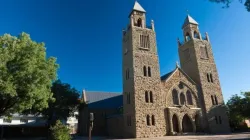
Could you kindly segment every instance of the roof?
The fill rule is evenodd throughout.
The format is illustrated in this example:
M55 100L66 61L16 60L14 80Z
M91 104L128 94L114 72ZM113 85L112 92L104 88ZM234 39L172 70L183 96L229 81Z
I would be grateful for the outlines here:
M190 24L193 24L198 25L198 21L197 23L190 15L187 15L187 16L182 27L183 29L186 25Z
M103 92L95 92L91 91L87 91L85 92L86 96L87 103L89 108L111 108L109 109L121 107L123 104L123 95L120 93Z
M161 80L165 80L169 78L168 77L176 70L174 70L170 72L162 76L161 75Z
M133 10L143 12L145 13L146 12L142 7L136 0L133 8Z

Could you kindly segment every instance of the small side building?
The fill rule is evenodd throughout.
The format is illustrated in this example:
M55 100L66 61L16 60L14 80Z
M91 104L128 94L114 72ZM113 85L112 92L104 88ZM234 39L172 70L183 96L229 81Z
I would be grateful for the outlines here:
M82 94L82 98L86 104L87 105L82 105L79 110L78 129L78 133L81 135L88 135L89 131L89 115L90 113L94 113L94 121L93 126L92 135L99 136L108 136L108 128L112 128L112 126L108 125L108 123L112 124L111 120L118 117L122 113L123 97L121 93L102 92L86 91L84 90Z

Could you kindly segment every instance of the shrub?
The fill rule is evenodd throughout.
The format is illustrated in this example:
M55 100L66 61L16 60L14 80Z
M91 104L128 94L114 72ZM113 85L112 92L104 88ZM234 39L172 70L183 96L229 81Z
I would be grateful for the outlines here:
M57 120L55 125L50 128L51 132L51 135L50 140L71 140L70 132L68 128L64 125L62 123L60 120Z

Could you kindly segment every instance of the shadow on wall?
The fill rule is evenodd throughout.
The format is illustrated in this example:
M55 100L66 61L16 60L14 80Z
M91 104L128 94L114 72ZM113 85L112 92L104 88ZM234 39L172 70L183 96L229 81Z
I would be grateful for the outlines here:
M209 112L208 111L207 116L208 124L210 129L209 132L213 134L223 134L231 133L231 129L230 129L228 116L226 106L224 104L218 105L219 104L214 104L211 108Z
M113 115L122 114L123 96L121 95L117 95L119 96L109 97L105 97L107 99L101 99L101 101L99 96L98 98L100 99L93 99L91 100L95 102L91 102L86 105L85 108L83 108L79 111L80 115L78 122L78 128L81 130L78 130L78 132L81 136L85 136L88 135L89 129L89 113L94 113L94 120L92 134L94 136L106 136L108 135L107 128L107 118ZM104 97L100 97L103 98L105 98Z
M21 126L4 126L2 127L4 128L0 129L0 133L1 135L3 130L3 138L23 138L40 137L47 137L48 133L48 128L45 126L36 126L28 127L30 126L25 126L19 125Z

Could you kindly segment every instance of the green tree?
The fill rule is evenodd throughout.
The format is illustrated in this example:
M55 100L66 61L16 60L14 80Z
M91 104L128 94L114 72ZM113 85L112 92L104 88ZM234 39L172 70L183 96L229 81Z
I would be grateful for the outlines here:
M71 140L70 132L68 128L64 125L63 125L61 121L57 120L55 124L55 125L50 128L51 133L50 140Z
M68 117L73 114L74 111L77 111L79 103L80 103L79 98L79 91L78 91L74 88L72 88L69 84L65 83L63 83L59 80L58 80L53 83L51 90L53 93L53 98L55 98L55 101L49 103L49 108L45 109L42 113L49 118L49 122L53 124L56 120L60 119L61 120L66 120L67 118Z
M45 44L36 42L31 39L29 34L22 33L17 37L6 34L2 35L4 36L0 36L0 116L5 115L12 113L21 112L24 110L32 108L38 110L42 110L48 107L48 102L54 100L53 95L51 91L52 81L56 80L57 74L57 69L59 65L56 62L56 58L52 57L47 58L46 53Z
M209 0L209 1L218 3L222 3L226 5L223 7L229 7L229 6L233 0ZM244 3L244 5L248 12L250 12L250 0L239 0L239 2Z
M229 115L229 119L231 127L238 128L243 121L244 120L250 118L250 97L249 99L250 92L245 92L240 95L234 95L228 100L227 105Z

